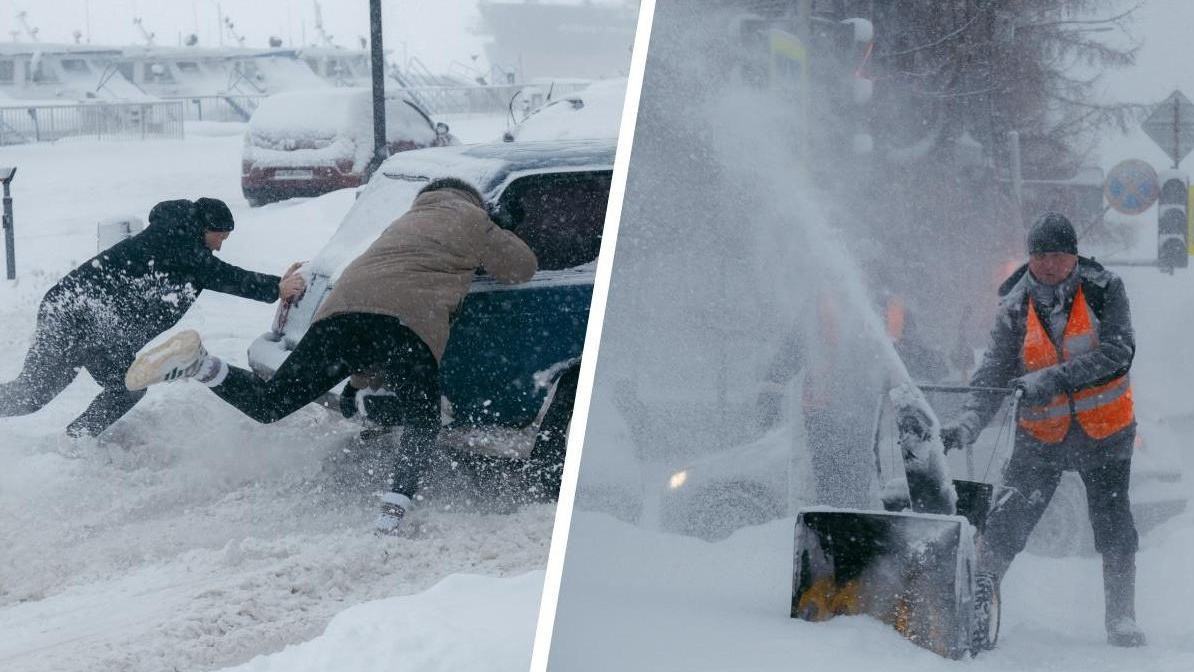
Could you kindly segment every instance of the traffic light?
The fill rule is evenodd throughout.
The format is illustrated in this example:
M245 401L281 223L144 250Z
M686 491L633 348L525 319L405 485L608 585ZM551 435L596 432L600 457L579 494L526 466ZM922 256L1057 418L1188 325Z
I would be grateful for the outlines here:
M1176 170L1167 170L1160 173L1161 189L1158 204L1158 264L1164 268L1184 268L1188 266L1187 234L1189 202L1189 181L1186 173Z
M874 46L874 26L869 20L861 18L844 19L840 24L846 28L842 32L849 36L844 40L843 51L847 59L850 94L850 100L854 107L852 114L855 132L852 138L852 149L855 154L862 155L870 154L873 149L873 138L869 131L868 113L873 94L873 82L868 73L868 65Z
M839 156L844 153L859 155L871 154L874 142L870 132L869 108L872 96L873 84L869 75L868 64L873 46L874 28L869 20L861 18L848 18L840 21L826 16L812 15L810 22L810 73L813 79L812 86L816 93L812 110L822 130L820 148L831 156Z

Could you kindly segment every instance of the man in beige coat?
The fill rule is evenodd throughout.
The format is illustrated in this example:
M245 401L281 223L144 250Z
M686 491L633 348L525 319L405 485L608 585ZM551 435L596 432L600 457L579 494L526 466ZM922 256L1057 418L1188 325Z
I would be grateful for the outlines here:
M449 337L451 324L479 267L508 285L528 281L538 268L535 255L521 239L490 221L478 190L460 179L445 178L432 181L419 192L410 210L391 224L370 247L346 267L302 339L271 380L262 380L249 371L230 366L205 352L196 331L183 332L138 358L125 377L130 390L176 379L193 378L211 388L217 395L260 423L275 422L313 401L350 376L361 374L382 376L392 416L386 422L403 426L400 457L375 526L380 532L393 533L399 528L433 452L439 428L439 365Z

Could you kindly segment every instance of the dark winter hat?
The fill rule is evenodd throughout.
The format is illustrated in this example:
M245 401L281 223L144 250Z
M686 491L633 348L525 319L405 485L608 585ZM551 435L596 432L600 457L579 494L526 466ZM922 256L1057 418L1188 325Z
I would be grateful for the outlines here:
M1078 253L1076 234L1071 222L1062 214L1055 212L1047 212L1040 215L1034 223L1028 235L1027 242L1028 251L1030 255L1054 252L1062 252L1076 255Z
M234 221L231 211L223 200L203 197L195 200L195 219L205 231L231 232L234 228Z
M425 193L439 190L450 189L464 193L473 200L478 207L484 207L484 199L477 189L471 184L464 180L453 177L444 177L432 180L426 185L419 190L418 194L421 195Z

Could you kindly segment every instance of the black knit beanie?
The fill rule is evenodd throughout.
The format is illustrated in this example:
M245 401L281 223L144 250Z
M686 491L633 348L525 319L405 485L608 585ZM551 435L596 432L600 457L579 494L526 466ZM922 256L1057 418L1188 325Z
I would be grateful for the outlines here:
M229 232L234 229L234 222L232 214L226 203L218 199L204 197L195 200L195 219L205 231Z
M1062 214L1055 212L1047 212L1040 215L1034 223L1029 232L1027 240L1028 251L1030 255L1055 252L1062 252L1077 255L1077 241L1075 231L1070 221Z

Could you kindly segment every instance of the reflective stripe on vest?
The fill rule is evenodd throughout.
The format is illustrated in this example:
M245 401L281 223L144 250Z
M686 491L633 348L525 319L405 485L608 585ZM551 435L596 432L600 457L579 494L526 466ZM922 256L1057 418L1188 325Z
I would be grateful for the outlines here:
M1104 384L1076 392L1072 395L1064 394L1055 395L1046 405L1020 408L1020 426L1037 440L1047 443L1059 443L1069 431L1071 415L1075 415L1082 429L1092 438L1101 439L1125 428L1132 422L1134 415L1130 383L1126 374ZM1083 288L1079 285L1063 335L1060 361L1057 350L1038 317L1030 295L1028 302L1025 339L1021 354L1026 370L1030 372L1057 365L1061 361L1069 361L1074 357L1098 349L1097 320L1085 299Z

